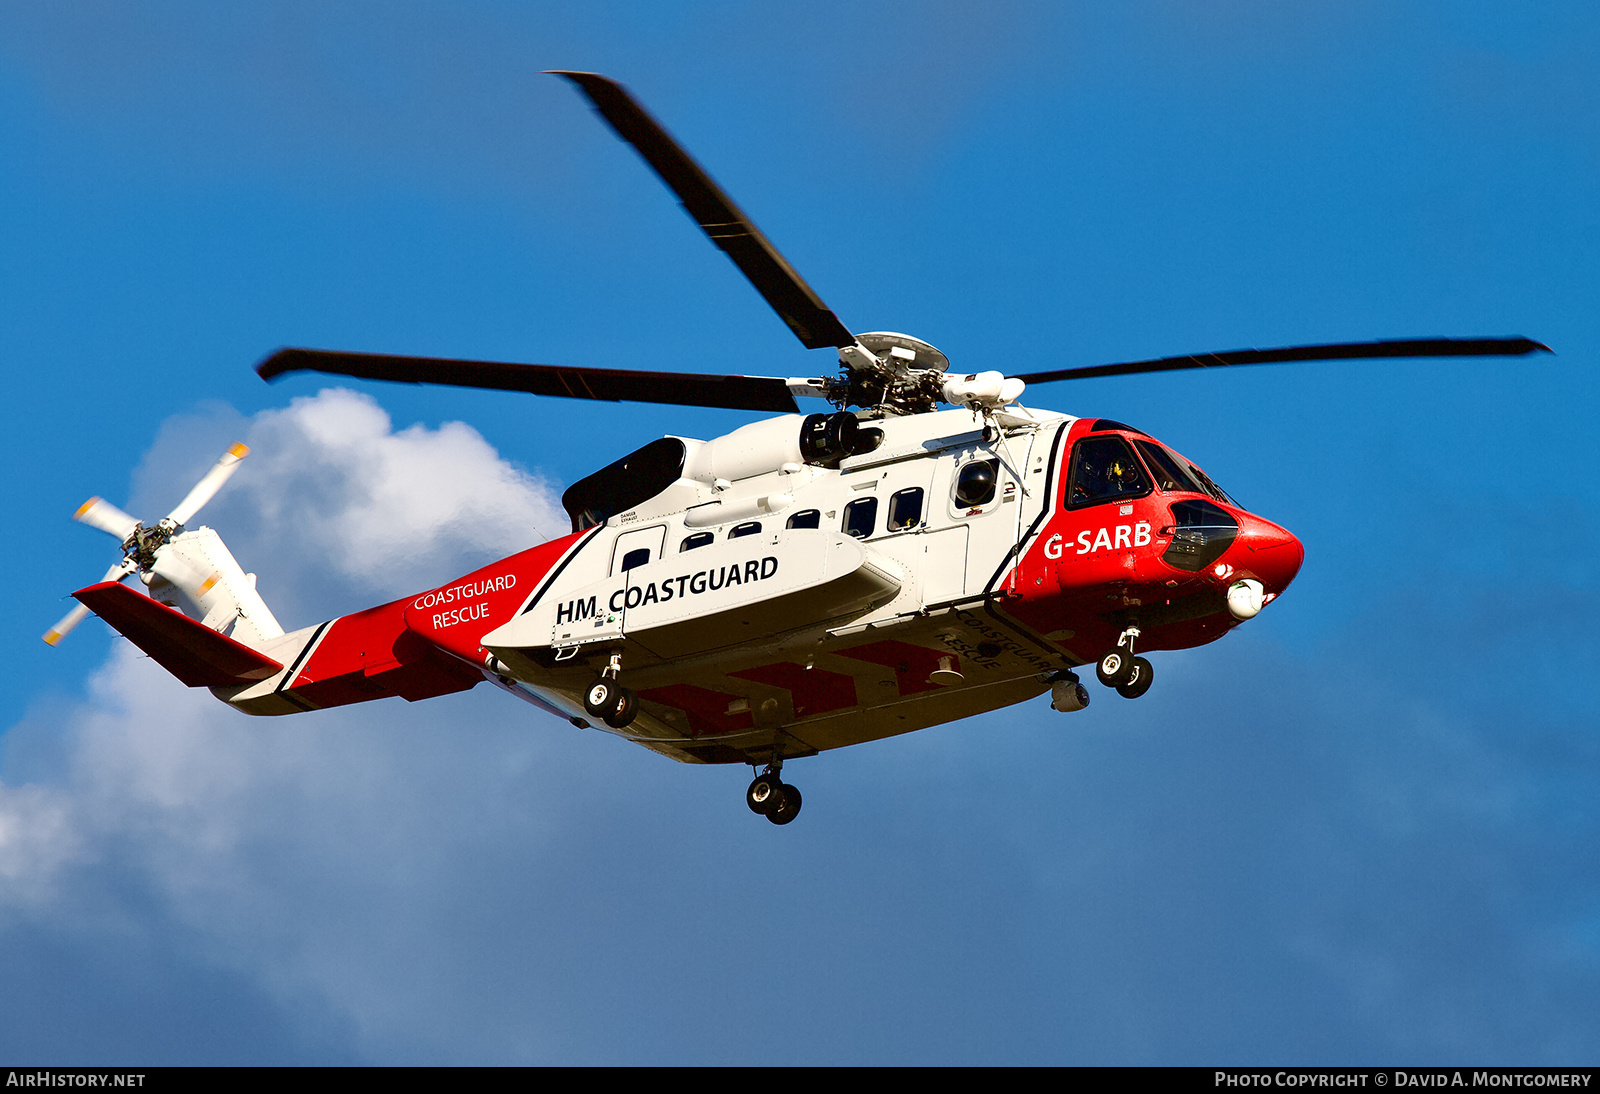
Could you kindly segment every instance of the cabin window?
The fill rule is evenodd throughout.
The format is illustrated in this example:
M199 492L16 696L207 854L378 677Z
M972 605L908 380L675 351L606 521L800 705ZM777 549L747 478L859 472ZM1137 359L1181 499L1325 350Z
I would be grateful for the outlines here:
M758 534L761 530L761 523L756 521L742 523L735 526L728 532L728 538L738 538Z
M981 507L994 499L998 477L999 460L995 459L968 462L958 472L955 489L955 499L958 506L969 508Z
M1152 490L1149 478L1126 441L1120 435L1088 436L1074 445L1066 505L1070 509L1145 496Z
M709 545L714 542L715 536L710 532L699 532L686 537L680 544L680 552L691 550Z
M898 491L891 496L888 509L887 527L889 531L901 531L916 527L921 521L924 493L923 488L915 487Z
M866 497L853 500L845 506L842 531L856 538L869 538L875 527L878 502L877 497Z
M787 521L786 527L792 529L816 529L820 527L820 512L814 509L794 513Z
M624 572L651 562L652 550L646 547L628 551L624 556L620 569Z

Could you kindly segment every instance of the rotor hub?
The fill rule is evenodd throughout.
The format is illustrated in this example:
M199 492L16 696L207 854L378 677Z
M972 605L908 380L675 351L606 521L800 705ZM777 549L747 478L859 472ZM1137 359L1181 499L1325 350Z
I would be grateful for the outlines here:
M899 414L912 414L935 410L940 401L943 376L950 363L945 355L930 344L911 336L895 332L867 332L855 336L855 344L838 349L842 375L838 383L829 386L829 398L841 407L854 405Z

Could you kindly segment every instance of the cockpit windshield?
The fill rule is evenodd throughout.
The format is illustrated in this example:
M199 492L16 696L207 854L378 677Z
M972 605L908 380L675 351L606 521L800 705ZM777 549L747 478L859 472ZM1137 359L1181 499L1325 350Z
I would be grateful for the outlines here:
M1244 508L1202 471L1190 464L1189 471L1202 483L1206 492L1219 500L1237 508Z
M1154 475L1157 488L1164 492L1181 491L1208 493L1199 481L1190 475L1184 463L1162 446L1151 441L1135 438L1134 443Z
M1135 438L1134 443L1155 477L1157 488L1164 492L1181 491L1207 494L1220 501L1239 507L1233 499L1200 470L1165 447L1153 441Z

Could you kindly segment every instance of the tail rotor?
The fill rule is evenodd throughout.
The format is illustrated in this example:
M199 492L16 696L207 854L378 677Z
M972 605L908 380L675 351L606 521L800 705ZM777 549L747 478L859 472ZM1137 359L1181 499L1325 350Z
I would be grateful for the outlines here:
M120 581L137 572L148 582L158 554L223 486L250 449L241 443L234 443L168 515L148 528L136 518L98 496L90 498L73 515L74 520L112 535L121 543L123 558L106 572L100 582ZM52 646L59 644L89 613L89 609L80 603L41 637Z

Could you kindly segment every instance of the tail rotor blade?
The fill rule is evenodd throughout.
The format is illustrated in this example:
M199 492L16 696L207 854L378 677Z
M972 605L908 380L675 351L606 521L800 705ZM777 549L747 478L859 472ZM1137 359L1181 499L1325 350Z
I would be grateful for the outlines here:
M138 520L102 498L95 496L87 500L73 515L74 520L98 529L114 536L120 541L125 540L139 524Z
M86 606L80 603L42 636L46 643L54 646L60 643L91 612ZM121 580L134 570L135 566L131 560L125 559L109 569L101 580L106 581Z
M71 632L89 613L89 608L79 603L64 617L42 636L45 643L55 646Z
M239 463L249 452L248 446L235 442L169 515L166 519L174 525L184 525L213 497L233 473Z

